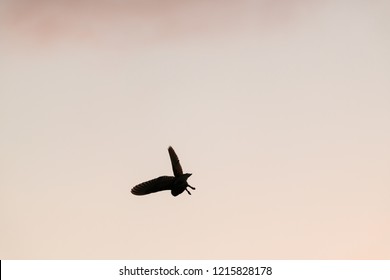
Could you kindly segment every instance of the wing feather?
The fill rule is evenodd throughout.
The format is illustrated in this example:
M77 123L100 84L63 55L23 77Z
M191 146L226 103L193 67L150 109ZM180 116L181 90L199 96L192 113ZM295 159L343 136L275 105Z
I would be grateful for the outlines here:
M135 186L131 189L131 193L135 195L144 195L160 191L169 190L171 190L175 177L171 176L162 176L139 184Z
M183 175L183 171L179 161L178 157L175 152L173 148L170 146L168 149L172 166L173 172L175 176L175 177L179 177L179 176Z

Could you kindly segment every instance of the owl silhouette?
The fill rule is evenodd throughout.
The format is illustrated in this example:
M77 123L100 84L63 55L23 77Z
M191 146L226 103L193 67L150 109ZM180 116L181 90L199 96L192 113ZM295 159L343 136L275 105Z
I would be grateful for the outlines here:
M139 184L135 186L131 189L131 193L135 195L144 195L157 192L166 190L170 190L172 195L176 197L177 196L185 191L190 195L191 195L190 191L186 188L190 188L195 191L195 188L191 186L187 183L187 179L193 174L187 173L183 174L183 171L178 158L173 148L170 146L168 149L174 175L175 176L161 176L157 178Z

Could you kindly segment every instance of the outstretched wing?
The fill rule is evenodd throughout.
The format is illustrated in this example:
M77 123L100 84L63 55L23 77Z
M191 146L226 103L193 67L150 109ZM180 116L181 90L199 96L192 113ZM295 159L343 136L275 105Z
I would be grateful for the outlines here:
M182 167L181 166L178 158L173 148L170 146L168 149L172 166L173 172L176 178L177 177L183 175Z
M131 193L135 195L144 195L160 191L166 190L170 190L172 187L175 177L171 176L162 176L146 182L137 185L131 189Z

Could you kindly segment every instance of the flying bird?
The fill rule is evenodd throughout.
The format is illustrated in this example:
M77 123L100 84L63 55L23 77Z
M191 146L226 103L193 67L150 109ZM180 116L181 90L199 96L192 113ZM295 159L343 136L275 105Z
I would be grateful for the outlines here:
M170 190L173 196L177 196L186 190L189 195L191 195L190 191L186 188L188 187L194 190L196 189L187 183L187 179L193 174L187 173L183 174L183 171L178 158L173 148L170 146L168 149L174 175L175 176L161 176L157 178L142 183L137 185L131 189L131 193L135 195L144 195L152 193L166 190Z

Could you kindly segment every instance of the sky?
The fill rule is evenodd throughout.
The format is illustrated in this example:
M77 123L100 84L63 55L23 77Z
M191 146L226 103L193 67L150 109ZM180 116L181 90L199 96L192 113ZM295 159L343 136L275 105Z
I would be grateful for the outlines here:
M241 1L129 1L1 0L0 9L0 259L390 259L390 78L390 3L384 0L330 1L283 0ZM184 171L193 174L187 182L197 190L174 197L167 191L144 196L133 196L129 190L138 183L172 173L167 147L171 145L175 149Z

